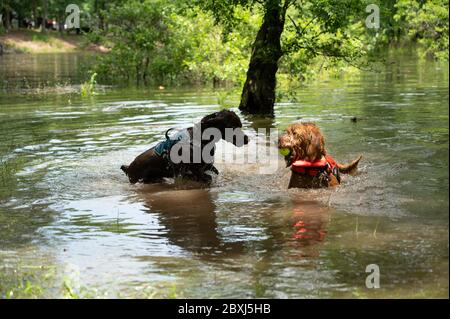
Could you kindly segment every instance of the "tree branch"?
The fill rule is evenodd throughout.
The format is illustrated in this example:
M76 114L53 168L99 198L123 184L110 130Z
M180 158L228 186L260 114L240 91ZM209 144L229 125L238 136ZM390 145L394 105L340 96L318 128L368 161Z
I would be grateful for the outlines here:
M299 32L299 28L293 19L289 14L288 17L293 24L297 31L298 34Z
M288 15L288 17L293 24L297 31L297 35L300 37L302 36L304 32L308 27L317 17L312 18L305 26L306 27L301 28L297 25L292 17Z
M292 3L293 0L285 0L285 1L282 8L281 15L283 24L284 24L286 15L286 13L289 7Z

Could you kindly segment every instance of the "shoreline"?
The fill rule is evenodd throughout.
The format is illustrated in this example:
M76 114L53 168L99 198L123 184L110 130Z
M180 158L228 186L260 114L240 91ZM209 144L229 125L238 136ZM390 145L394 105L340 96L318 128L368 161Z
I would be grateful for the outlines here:
M42 33L36 30L18 29L20 30L13 30L7 33L0 35L0 42L3 46L3 54L28 54L51 53L66 53L81 52L106 53L110 50L103 46L90 43L84 35L67 34L49 30L47 33Z

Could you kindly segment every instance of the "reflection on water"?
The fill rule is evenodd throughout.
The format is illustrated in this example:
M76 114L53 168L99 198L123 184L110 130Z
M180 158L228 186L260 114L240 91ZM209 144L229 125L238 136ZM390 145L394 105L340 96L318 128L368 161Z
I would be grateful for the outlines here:
M216 209L211 193L207 190L202 189L180 190L172 190L154 193L145 187L140 193L139 197L143 200L150 214L157 214L161 225L166 231L166 237L171 244L181 247L184 251L193 253L198 256L205 257L225 254L229 257L235 254L242 253L243 249L243 243L231 241L227 242L227 239L219 235L217 222Z
M110 296L130 296L148 286L174 287L180 297L211 297L448 297L448 66L393 57L395 67L389 66L384 72L363 74L347 81L328 81L306 87L299 92L299 103L279 103L274 119L242 116L245 130L252 138L266 138L257 134L257 128L282 128L299 119L315 121L324 130L330 154L342 162L364 154L357 176L346 176L338 189L306 190L286 190L290 172L282 166L273 174L260 175L257 164L217 164L220 173L211 188L203 189L194 184L177 180L155 185L130 185L118 167L161 139L168 128L189 126L203 116L219 109L215 92L199 90L113 90L84 100L76 94L36 96L0 93L0 129L2 140L0 147L0 265L14 268L12 260L22 260L29 264L56 264L63 274L75 276L79 285L99 288ZM53 68L36 68L24 65L16 77L34 78L36 83L49 75L42 70L50 70L58 81L72 75L64 61L77 65L73 57L47 57L43 62L56 61ZM381 268L381 289L374 291L365 288L365 267L373 262ZM11 70L17 66L0 57L0 70ZM46 257L32 259L38 254Z
M293 225L294 231L292 236L294 240L298 241L300 245L310 245L324 241L327 231L327 224L330 217L327 213L328 209L322 209L314 202L296 206L293 212Z
M8 54L0 57L0 91L7 92L23 93L40 92L43 88L53 92L55 86L65 86L59 88L58 92L73 92L72 86L79 87L80 81L85 80L87 76L82 72L85 72L84 66L88 64L91 59L92 55L88 54L74 53L66 53L62 54Z

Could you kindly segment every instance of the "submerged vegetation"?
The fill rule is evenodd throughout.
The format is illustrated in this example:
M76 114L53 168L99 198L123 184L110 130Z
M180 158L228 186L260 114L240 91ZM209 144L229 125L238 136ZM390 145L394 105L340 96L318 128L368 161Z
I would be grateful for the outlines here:
M23 262L15 262L14 268L10 268L0 265L0 299L25 299L48 298L81 299L112 298L110 297L123 298L152 299L155 298L162 299L183 298L183 293L173 282L163 282L156 284L149 284L138 288L132 288L120 289L120 291L108 291L103 289L91 288L80 284L77 272L70 270L65 274L61 269L54 265L46 265L39 266L27 264Z
M87 81L81 85L80 90L81 96L84 97L90 96L95 94L95 88L97 83L96 79L97 75L97 73L93 73L91 76L89 81Z

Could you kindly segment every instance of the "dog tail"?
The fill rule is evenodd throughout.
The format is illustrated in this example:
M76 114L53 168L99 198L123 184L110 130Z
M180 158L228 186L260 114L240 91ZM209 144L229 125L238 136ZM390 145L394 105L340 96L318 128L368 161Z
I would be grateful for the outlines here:
M341 164L337 164L340 173L346 174L350 174L355 172L359 163L359 162L362 158L362 155L359 156L359 157L350 163L345 165Z

